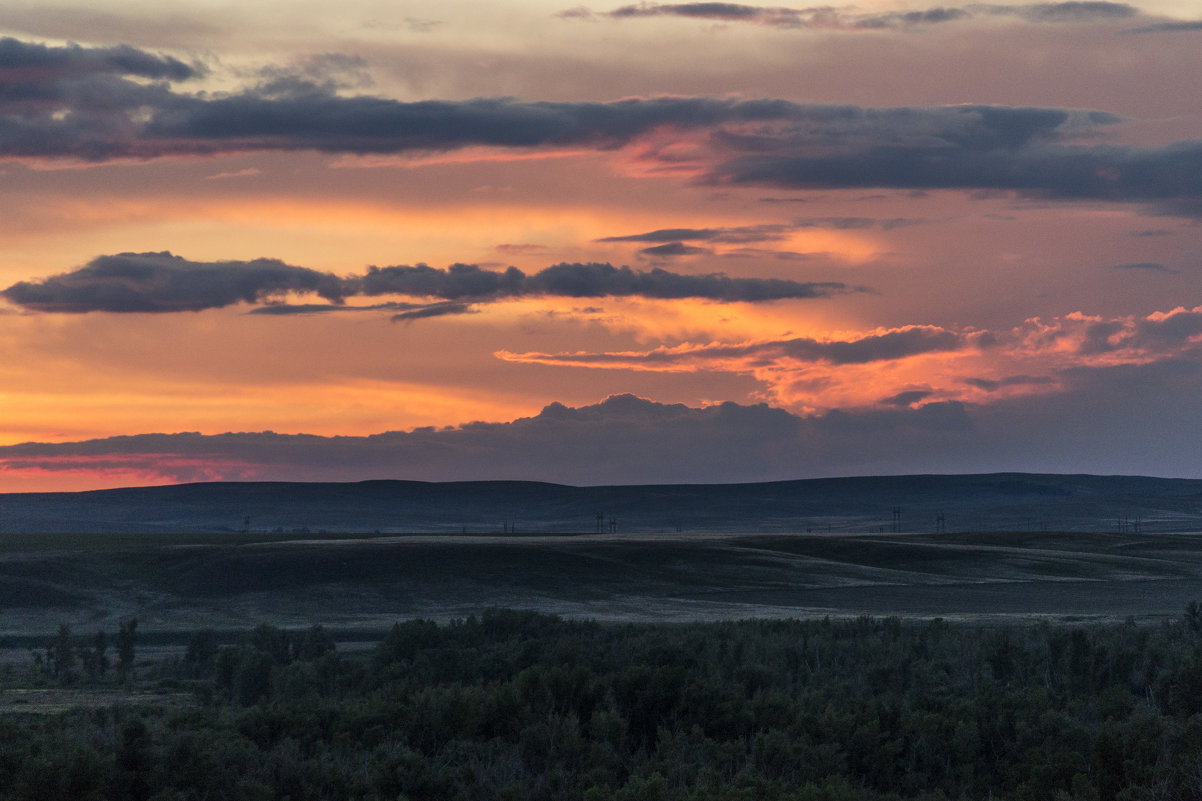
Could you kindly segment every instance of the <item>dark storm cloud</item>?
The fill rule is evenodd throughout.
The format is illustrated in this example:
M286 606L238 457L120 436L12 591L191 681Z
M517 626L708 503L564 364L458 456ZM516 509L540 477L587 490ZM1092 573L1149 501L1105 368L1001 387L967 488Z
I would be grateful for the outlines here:
M258 259L246 262L192 262L167 252L151 253L125 253L100 257L75 271L50 277L39 282L19 282L0 292L7 301L33 311L50 312L163 312L196 311L226 306L241 302L253 303L290 292L313 292L331 301L341 301L345 295L342 280L333 275L290 265L274 259Z
M701 298L726 302L749 302L822 297L862 290L837 282L799 282L780 279L732 278L723 274L685 275L660 269L638 271L605 263L562 263L529 275L512 266L503 272L488 271L474 265L456 264L444 270L422 265L410 266L372 267L361 280L360 291L365 295L403 294L456 299L484 300L523 296L548 295L570 297L638 296L657 299Z
M270 259L220 262L192 262L167 252L155 253L126 253L100 257L77 270L36 281L19 282L0 292L2 298L27 310L42 312L151 312L196 311L243 303L263 303L287 294L311 292L339 305L348 297L396 294L440 299L447 302L428 304L377 304L373 306L339 306L269 303L253 313L279 315L323 313L339 308L350 311L377 310L396 311L394 321L474 312L468 304L528 296L596 297L633 296L657 299L701 298L722 302L763 302L784 299L818 298L865 290L837 282L800 282L780 279L732 278L723 274L685 275L661 269L638 271L605 263L558 264L529 275L514 267L498 272L467 264L455 264L443 270L422 264L410 266L370 267L364 275L340 277Z

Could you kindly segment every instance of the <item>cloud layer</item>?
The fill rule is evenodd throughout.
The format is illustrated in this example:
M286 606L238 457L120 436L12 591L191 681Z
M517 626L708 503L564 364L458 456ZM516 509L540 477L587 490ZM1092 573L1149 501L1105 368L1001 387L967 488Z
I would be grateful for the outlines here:
M1100 375L1117 369L1159 365L1167 369L1193 370L1202 360L1202 307L1107 319L1076 314L1048 320L1033 318L1009 330L953 329L929 325L880 330L855 337L818 339L803 337L735 343L686 343L641 351L548 353L497 351L499 359L519 363L664 373L725 373L754 377L764 389L761 395L786 408L820 410L874 406L910 406L921 402L996 403L1006 398L1045 396L1067 393L1087 375Z
M256 303L289 293L312 292L333 302L341 302L345 294L344 282L332 275L289 265L274 259L200 263L186 260L169 252L125 253L99 257L77 270L35 282L19 282L0 292L0 297L29 310L44 312L165 312L196 311L242 303Z
M221 262L196 262L165 252L105 255L73 271L34 282L22 281L0 291L0 297L27 310L41 312L164 312L197 311L243 303L261 303L293 293L313 293L338 305L352 296L400 295L439 299L446 302L418 306L384 307L397 312L395 319L409 320L471 311L468 304L531 296L590 298L611 296L662 299L698 298L720 302L762 302L785 299L808 299L861 290L838 282L807 282L760 278L732 278L722 274L686 275L661 269L638 271L605 263L558 264L529 275L514 267L498 272L467 264L455 264L443 270L425 265L372 267L362 276L340 277L270 259ZM339 307L315 308L310 304L292 308L270 305L259 311L276 314L326 312Z
M702 408L657 403L628 395L614 396L601 403L575 408L554 402L532 417L501 423L475 423L452 428L392 432L363 437L323 437L271 433L153 434L63 443L32 443L0 447L0 471L111 474L153 483L210 480L352 480L394 477L425 480L523 479L572 484L699 483L775 480L806 476L883 475L906 472L975 472L1022 470L1046 472L1087 472L1089 464L1119 460L1133 473L1168 476L1189 469L1202 442L1197 410L1175 405L1185 389L1202 389L1202 372L1133 366L1114 376L1081 375L1067 393L1051 404L1020 397L992 406L923 401L918 392L875 407L831 411L803 417L764 405L725 403ZM1162 438L1165 447L1155 454L1134 446L1148 436ZM1115 379L1140 391L1099 393L1100 388ZM1066 410L1089 408L1092 414L1062 417ZM1146 426L1141 433L1126 424L1135 418Z
M829 6L798 8L769 7L727 2L704 2L671 4L643 3L622 6L611 11L595 14L584 7L560 14L567 18L587 18L598 16L619 20L652 17L677 17L728 22L740 22L782 28L846 31L873 31L887 29L909 29L982 17L1011 17L1034 23L1090 22L1128 19L1140 13L1134 6L1101 0L1088 0L1052 3L1013 4L976 4L961 8L943 6L901 12L861 12Z
M185 93L173 87L200 74L204 68L132 48L55 47L5 39L0 45L0 157L71 158L88 161L247 152L311 150L347 154L393 154L484 147L537 150L571 147L610 151L643 142L637 157L711 183L789 188L868 188L1003 190L1054 198L1170 203L1177 211L1196 213L1202 197L1202 142L1190 140L1148 147L1087 143L1120 118L1102 111L988 106L865 108L854 106L705 97L634 98L611 102L532 102L500 98L406 102L367 95L342 96L336 82L315 79L304 69L231 94ZM1130 7L1111 3L1063 3L1031 6L980 6L987 11L1051 19L1125 16ZM630 15L709 12L742 15L747 7L730 4L631 7ZM662 145L666 141L693 144L693 156L682 165L680 154Z

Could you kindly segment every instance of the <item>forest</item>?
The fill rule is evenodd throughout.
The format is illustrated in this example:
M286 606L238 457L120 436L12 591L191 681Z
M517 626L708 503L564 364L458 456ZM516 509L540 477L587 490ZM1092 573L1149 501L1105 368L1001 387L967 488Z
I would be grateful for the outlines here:
M869 617L658 624L606 624L501 608L445 623L419 619L396 623L372 648L342 651L324 628L285 629L265 624L237 634L197 630L176 655L146 660L138 655L146 634L132 618L113 633L76 634L64 625L31 653L27 665L7 665L0 680L0 799L188 799L528 799L598 801L854 801L978 799L1123 801L1202 798L1202 608L1193 602L1177 619L1156 624L1042 623L1003 626ZM35 688L69 688L80 702L49 713L4 702Z

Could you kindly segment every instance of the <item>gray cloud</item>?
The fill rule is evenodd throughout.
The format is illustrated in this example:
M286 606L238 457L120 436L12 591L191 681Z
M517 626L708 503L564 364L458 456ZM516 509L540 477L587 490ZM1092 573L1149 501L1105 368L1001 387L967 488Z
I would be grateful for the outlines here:
M724 404L702 408L658 403L623 394L579 409L553 402L536 415L507 422L474 423L447 429L422 429L365 436L327 437L270 433L151 434L66 443L30 443L0 447L0 469L140 471L170 480L359 480L385 478L427 480L524 479L573 484L757 481L820 476L1019 471L1174 476L1197 476L1197 454L1202 448L1202 370L1197 352L1182 359L1145 364L1070 369L1057 376L1058 392L1023 395L980 405L951 402L926 403L916 407L845 409L804 417L763 405ZM997 384L1044 383L1043 377L1013 376Z
M356 480L378 478L407 478L425 480L524 479L576 484L613 484L679 482L756 481L820 474L846 466L848 446L879 449L885 436L893 443L936 443L946 436L961 437L973 428L960 404L929 404L917 410L862 410L805 418L761 404L746 406L729 402L702 408L660 403L619 394L600 403L574 408L553 402L535 416L502 423L473 423L450 429L428 429L363 436L322 437L271 433L151 434L58 444L36 443L0 447L0 469L39 468L49 470L128 470L134 467L178 481L233 479L304 480Z
M85 48L75 44L56 46L24 42L10 37L0 38L0 73L4 74L4 90L5 94L22 85L22 78L28 86L40 79L53 78L61 81L71 77L81 78L103 73L131 75L143 78L179 81L203 75L203 67L186 64L172 57L155 55L125 45L103 48Z
M780 360L847 365L900 359L921 354L958 350L966 345L965 339L954 332L931 326L913 326L851 340L822 341L804 337L742 344L712 344L694 347L660 348L643 352L587 353L554 354L498 352L498 357L512 361L581 366L663 369L678 365L691 366L735 360L743 363L742 370Z
M308 149L345 153L392 153L416 150L446 150L475 145L518 147L588 146L605 149L621 146L636 137L663 126L696 129L731 123L773 120L795 113L798 107L781 100L734 101L711 98L667 97L616 101L610 103L522 102L506 99L404 102L368 96L342 97L325 91L270 98L254 93L221 98L181 97L147 122L138 141L127 145L145 155L196 152Z
M1136 327L1136 343L1142 345L1154 344L1158 346L1169 345L1183 345L1202 333L1202 313L1195 311L1177 311L1167 315L1150 318L1139 318Z
M340 86L365 84L366 77L357 59L337 54L319 56L287 69L269 68L260 87L231 95L177 94L169 84L200 75L204 68L126 47L109 48L55 47L5 38L0 43L0 156L81 158L89 161L243 151L312 149L344 153L392 153L410 150L444 150L467 146L538 147L569 145L616 147L652 129L667 125L692 129L730 122L775 119L783 112L780 101L736 101L707 98L660 98L602 103L519 102L507 99L404 102L369 96L342 97L335 93Z
M802 252L772 249L766 248L740 247L722 252L721 257L729 259L747 258L762 259L772 259L784 261L809 261L820 255L812 252ZM866 288L861 291L868 291Z
M924 221L907 218L896 218L880 219L865 217L813 217L796 219L791 223L780 223L709 228L679 228L661 229L633 234L598 238L596 242L651 242L668 244L684 241L701 241L719 244L743 244L786 240L789 234L799 230L817 228L841 230L859 230L877 228L889 230L899 227L919 224Z
M893 406L901 408L909 407L929 397L934 393L929 390L925 390L918 389L904 391L882 399L878 402L882 405Z
M441 299L441 303L350 306L269 303L253 313L276 315L325 313L340 308L351 311L384 310L397 312L392 319L400 321L471 312L470 304L524 296L602 297L609 296L636 296L659 299L701 298L723 302L761 302L785 299L818 298L865 290L837 282L800 282L780 279L732 278L723 274L686 275L661 269L638 271L605 263L558 264L529 275L514 267L498 272L463 263L440 269L422 264L411 266L370 267L364 275L340 277L270 259L218 262L193 262L167 252L103 255L77 270L33 282L20 282L0 291L1 298L28 310L42 312L152 312L197 311L243 303L264 303L289 293L312 292L338 305L348 297L396 294Z
M360 89L370 87L374 83L367 70L367 63L360 57L336 53L327 53L310 56L286 67L270 66L263 69L260 74L262 81L253 91L260 96L273 97L305 96L315 94L328 94L344 88Z
M1132 29L1126 32L1135 34L1144 33L1166 33L1185 32L1202 31L1202 20L1195 21L1172 21L1155 24Z
M643 248L638 251L642 255L653 257L672 257L708 254L713 252L707 248L687 245L679 241L675 241L660 245Z
M599 242L654 242L669 243L682 240L695 240L712 241L718 237L733 231L760 230L760 226L740 228L684 228L662 229L636 234L606 237L595 240ZM783 226L774 225L769 227L776 230L785 230ZM751 241L760 241L759 237ZM772 235L765 232L764 236Z
M251 90L225 96L176 92L171 83L196 75L200 68L128 48L47 47L6 39L8 74L17 77L0 83L0 157L67 157L91 161L254 151L312 150L350 154L444 151L473 146L516 148L584 147L602 150L622 147L656 130L700 135L695 165L703 183L802 189L891 188L919 191L931 189L1000 190L1047 198L1153 203L1164 213L1202 215L1202 139L1152 147L1086 144L1120 117L1100 111L981 106L879 108L704 97L661 97L602 102L528 102L502 98L407 102L365 95L340 96L334 86L358 69L356 60L326 55ZM1074 3L1028 6L1044 16L1119 13L1117 4ZM45 69L21 67L24 61L67 65ZM93 62L103 66L98 72L84 66ZM654 160L654 150L640 157Z
M726 302L754 302L784 299L816 298L863 290L837 282L800 282L780 279L732 278L723 274L685 275L664 270L636 271L626 266L618 267L605 263L562 263L529 275L513 266L502 272L484 270L474 265L456 264L443 271L424 265L408 266L372 267L361 281L361 293L370 295L395 293L454 299L481 300L532 295L551 295L569 297L637 296L660 299L702 298Z
M719 184L741 184L796 189L864 188L1000 190L1053 199L1083 199L1159 203L1165 211L1193 215L1202 209L1202 139L1155 147L1069 144L1067 137L1074 128L1110 124L1116 118L1092 113L1082 118L1064 110L966 107L958 109L900 109L850 110L843 121L833 119L751 136L720 132L714 135L725 146L726 158L711 169L708 181Z
M1139 15L1140 9L1125 3L1105 2L1096 0L1052 3L1040 3L1025 5L984 5L979 7L986 13L1012 14L1029 20L1043 22L1084 22L1114 19L1125 19Z
M348 313L357 313L386 311L400 313L419 311L444 304L421 304L398 302L393 302L364 305L351 305L331 303L327 304L308 304L273 302L247 311L251 315L282 316L326 314L331 312Z
M883 360L893 360L926 353L956 350L964 345L960 336L953 332L938 327L916 326L849 341L820 342L809 339L796 339L782 344L782 351L785 355L803 360L823 361L834 364L857 364Z
M1049 376L1014 375L998 379L970 378L964 379L964 383L989 392L994 392L1001 388L1010 386L1045 385L1053 384L1056 380Z
M1172 274L1178 274L1177 270L1170 268L1163 264L1154 262L1139 262L1111 265L1108 269L1120 271L1157 272Z
M736 3L706 2L672 4L644 3L623 6L601 15L613 19L656 17L679 17L731 22L743 22L782 28L819 29L853 31L891 29L909 29L982 17L1013 17L1036 23L1089 22L1127 19L1139 14L1139 9L1124 3L1088 1L1013 5L1009 4L977 4L962 8L938 7L901 12L875 13L858 13L829 6L801 8L768 7ZM565 18L592 18L592 13L583 7L559 14Z
M75 271L51 277L38 282L19 282L0 292L1 298L30 310L45 312L165 312L196 311L227 306L240 302L255 303L289 292L313 292L331 301L341 301L344 296L343 282L334 275L289 265L274 259L202 263L189 261L168 252L148 253L125 253L100 257Z
M400 322L438 317L476 313L476 309L470 304L451 301L429 304L400 312L392 316L391 321Z

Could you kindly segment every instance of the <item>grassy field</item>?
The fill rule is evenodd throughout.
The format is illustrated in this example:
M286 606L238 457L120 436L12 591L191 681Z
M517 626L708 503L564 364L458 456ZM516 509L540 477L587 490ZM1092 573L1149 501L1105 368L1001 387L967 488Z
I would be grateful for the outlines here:
M1039 617L1058 620L1176 617L1190 599L1202 598L1202 535L993 532L899 535L736 535L380 536L96 535L6 536L0 539L0 648L53 632L60 622L81 633L115 628L120 619L137 616L144 632L244 628L264 621L287 627L319 623L335 630L377 631L408 617L447 619L502 605L605 620L694 620L867 614L990 620Z

